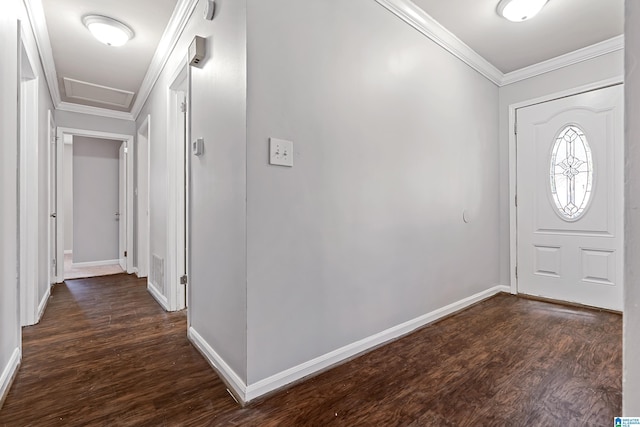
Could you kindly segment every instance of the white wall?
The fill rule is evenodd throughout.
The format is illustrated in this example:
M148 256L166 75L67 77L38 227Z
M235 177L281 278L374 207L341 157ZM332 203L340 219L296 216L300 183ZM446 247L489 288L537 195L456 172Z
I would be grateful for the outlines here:
M73 166L73 144L65 141L64 150L64 168L63 172L64 190L64 210L65 214L64 221L64 248L65 252L72 251L73 249ZM73 139L72 135L68 135L69 139Z
M248 384L257 381L490 288L499 283L499 203L498 88L372 0L301 2L297 0L248 1L248 214ZM294 141L294 168L271 167L267 161L269 136ZM463 210L469 211L471 222L463 223Z
M625 309L624 313L623 410L624 416L640 416L640 340L638 340L638 330L640 326L640 266L638 262L640 258L640 218L638 213L640 209L640 71L639 67L640 55L640 3L634 0L626 1L626 19L625 28L626 50L625 102L626 120L625 222Z
M624 72L624 51L616 51L599 57L567 67L505 86L500 88L499 116L500 161L500 178L499 182L500 194L500 283L506 285L510 284L510 280L509 213L510 202L509 197L509 106L518 103L544 96L579 87L596 82L623 76Z
M136 129L135 121L130 120L118 119L92 115L66 111L56 110L55 115L56 125L60 127L104 132L128 135L135 135Z
M118 237L119 223L114 215L119 209L119 148L122 141L74 136L73 141L73 209L74 215L73 230L74 246L73 263L106 261L118 259Z
M196 34L206 38L208 56L200 68L192 68L192 96L190 109L192 117L192 136L205 138L205 155L199 158L192 158L191 235L191 260L189 286L189 323L242 380L246 380L246 236L245 232L246 186L246 26L246 0L217 0L215 21L206 21L202 18L205 1L200 1L161 76L138 118L138 127L149 113L151 117L150 224L150 253L166 257L167 165L167 93L171 78L186 56L188 46Z

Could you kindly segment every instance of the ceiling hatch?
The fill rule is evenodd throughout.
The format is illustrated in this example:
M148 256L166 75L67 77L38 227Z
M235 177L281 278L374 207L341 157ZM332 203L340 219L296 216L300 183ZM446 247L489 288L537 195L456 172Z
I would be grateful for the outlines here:
M101 104L129 109L135 94L129 91L108 87L65 77L63 78L66 97L80 100L89 101Z

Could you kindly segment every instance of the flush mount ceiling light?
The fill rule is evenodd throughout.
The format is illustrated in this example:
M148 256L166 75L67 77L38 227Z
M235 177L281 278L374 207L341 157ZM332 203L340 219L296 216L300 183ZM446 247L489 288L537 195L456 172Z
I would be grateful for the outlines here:
M108 17L97 15L87 15L82 20L84 25L86 26L96 39L105 44L111 46L122 46L134 36L133 31L126 25L114 19Z
M532 18L541 11L541 10L548 1L549 0L500 0L497 7L498 14L508 20L514 22L521 22Z

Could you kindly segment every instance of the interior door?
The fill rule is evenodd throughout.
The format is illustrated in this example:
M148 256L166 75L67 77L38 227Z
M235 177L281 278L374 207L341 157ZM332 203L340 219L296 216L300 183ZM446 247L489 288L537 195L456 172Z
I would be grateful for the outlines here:
M118 207L118 211L115 215L115 219L119 222L118 226L119 240L119 265L123 270L127 271L127 263L126 242L127 238L126 221L126 174L127 170L126 163L126 142L123 141L120 146L119 151L119 168Z
M49 121L48 131L49 147L48 153L49 167L49 258L49 283L53 284L57 282L58 271L57 246L57 236L58 232L57 227L58 223L57 214L57 148L56 127L52 113L49 109L48 115ZM64 264L60 268L64 269Z
M622 311L623 233L623 86L618 85L527 107L517 110L517 272L518 292L531 295Z

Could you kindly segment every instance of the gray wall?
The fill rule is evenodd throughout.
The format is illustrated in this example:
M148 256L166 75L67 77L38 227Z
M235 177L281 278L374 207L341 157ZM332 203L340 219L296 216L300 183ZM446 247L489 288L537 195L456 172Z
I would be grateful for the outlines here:
M19 307L17 274L18 250L17 239L18 221L17 212L18 198L17 191L18 137L18 118L16 104L18 97L18 63L17 14L13 11L14 1L7 10L0 14L0 139L0 201L0 272L0 374L9 368L9 364L14 352L20 348L20 336L21 332L18 311ZM5 392L10 380L6 378L0 385L0 392ZM4 396L0 394L0 402Z
M247 217L248 251L248 380L249 384L497 285L499 281L499 204L498 87L371 0L348 1L248 0L248 137L247 146L248 206ZM294 141L294 168L284 168L267 165L268 137L285 138ZM463 210L470 212L471 223L463 223Z
M623 411L624 416L640 416L640 341L637 336L640 325L640 265L638 261L640 257L640 91L640 69L638 68L640 59L640 2L633 0L627 0L626 5L626 19L625 28L626 50L625 106L626 112L626 164L625 179L626 185L625 200L626 204L625 215L625 291L624 336Z
M167 247L167 186L166 182L167 160L167 91L174 73L183 62L189 45L196 34L206 38L208 55L201 68L191 68L192 90L191 108L193 138L203 137L205 141L205 155L199 158L192 157L191 238L190 295L189 320L191 325L224 360L242 380L246 381L246 239L245 226L246 204L246 0L217 0L216 19L212 23L201 18L205 2L200 1L161 76L138 118L137 126L141 125L147 114L151 114L150 172L150 254L156 254L166 259Z
M73 169L73 145L65 143L64 148L64 169L63 173L64 199L64 248L65 252L73 250ZM69 136L70 140L72 137L70 134Z
M118 225L114 213L118 211L119 146L123 142L105 139L89 138L74 136L73 141L73 203L74 221L73 226L74 250L73 259L74 263L104 261L118 259Z

